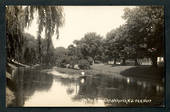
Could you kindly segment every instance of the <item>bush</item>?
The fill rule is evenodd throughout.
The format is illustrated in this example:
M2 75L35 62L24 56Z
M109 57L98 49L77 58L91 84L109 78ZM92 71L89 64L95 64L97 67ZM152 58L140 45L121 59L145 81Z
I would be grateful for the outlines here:
M93 59L90 57L87 58L87 59L90 65L94 64L93 63Z
M59 58L56 60L57 66L62 67L66 67L66 64L69 64L71 60L71 58L67 56L62 56L64 57Z
M90 69L90 62L89 64L88 60L82 59L80 60L79 61L79 65L80 69Z
M83 69L90 69L90 64L89 60L85 59L83 59L79 60L77 57L73 56L64 56L56 60L57 66L62 67L72 68L73 69L75 67L76 69L80 69L78 68ZM76 67L74 66L77 65L79 67Z

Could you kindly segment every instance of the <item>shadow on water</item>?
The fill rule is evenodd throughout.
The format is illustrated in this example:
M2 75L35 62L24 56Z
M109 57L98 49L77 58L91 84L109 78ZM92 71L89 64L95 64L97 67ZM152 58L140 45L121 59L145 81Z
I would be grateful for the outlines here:
M7 105L10 107L11 106L23 106L25 101L28 99L29 99L29 97L33 95L35 91L48 91L48 90L52 85L53 80L52 76L49 75L41 72L37 70L27 69L29 68L22 68L22 67L17 69L14 75L13 80L16 86L16 91L14 91L15 99L12 104Z
M136 81L132 79L128 78L122 78L120 79L109 76L102 76L98 77L87 77L84 82L85 83L80 83L80 87L78 93L73 99L76 100L83 100L87 103L91 103L93 104L97 102L99 101L97 100L103 100L105 106L121 106L119 107L126 106L159 106L163 105L163 88L159 85L153 85L149 83L146 82ZM145 100L143 99L150 100L152 101L149 103L140 103L139 100ZM130 101L134 101L134 103L130 102L131 103L126 103L128 102L124 101L129 99Z
M129 77L124 77L120 78L112 76L99 75L82 77L76 78L71 77L67 77L55 76L51 74L41 72L37 70L25 69L21 68L15 73L14 80L16 84L16 89L15 94L16 98L12 105L11 103L9 106L111 106L115 107L132 106L163 106L163 95L164 91L162 85L156 83L152 83L145 81L136 80ZM145 99L148 102L144 102ZM129 102L129 98L130 100L132 102ZM26 101L28 103L25 105Z
M128 77L132 77L140 79L144 79L152 82L162 83L161 82L164 77L164 67L155 67L144 65L141 66L133 67L125 70L119 73L122 75Z

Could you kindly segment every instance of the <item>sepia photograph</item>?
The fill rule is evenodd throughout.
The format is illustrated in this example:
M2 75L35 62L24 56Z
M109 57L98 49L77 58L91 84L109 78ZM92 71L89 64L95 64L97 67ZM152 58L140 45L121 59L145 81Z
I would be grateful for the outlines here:
M165 107L165 77L164 40L164 7L160 5L146 6L69 6L55 5L51 6L17 5L6 5L5 9L6 40L6 106L9 107Z

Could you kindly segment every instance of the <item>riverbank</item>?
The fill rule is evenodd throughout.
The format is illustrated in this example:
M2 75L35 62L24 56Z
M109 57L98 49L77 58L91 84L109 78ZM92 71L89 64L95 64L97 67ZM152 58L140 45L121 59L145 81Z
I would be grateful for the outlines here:
M82 71L85 72L86 75L112 75L120 77L124 77L122 76L136 78L144 80L153 81L159 82L162 81L163 76L164 72L163 71L163 67L159 68L158 66L158 68L154 68L151 66L115 66L104 64L96 64L92 65L90 70L77 70L66 68L55 67L55 70L61 73L66 74L76 75L79 74L80 76Z
M14 92L9 89L10 88L6 86L6 106L7 106L12 103L13 100L15 99Z
M12 80L12 76L15 70L19 67L30 67L28 66L15 61L11 61L7 63L6 76L6 106L7 106L13 102L14 99L15 101L15 97L14 93L15 89L15 85L13 81Z
M112 67L112 65L99 64L95 64L91 66L91 69L87 70L78 70L66 68L55 67L55 70L61 73L66 74L77 75L77 74L81 75L81 72L85 72L85 75L103 75L101 74L110 75L119 75L121 70L125 70L134 67L132 66L122 66Z
M12 103L12 102L15 98L13 86L14 86L14 84L11 79L11 74L7 72L6 73L6 82L7 80L6 85L6 106L7 106Z
M132 77L140 79L142 79L146 80L154 82L152 81L154 81L162 83L164 80L164 70L163 66L158 67L146 66L135 66L137 67L130 68L126 70L120 72L121 75L128 77Z

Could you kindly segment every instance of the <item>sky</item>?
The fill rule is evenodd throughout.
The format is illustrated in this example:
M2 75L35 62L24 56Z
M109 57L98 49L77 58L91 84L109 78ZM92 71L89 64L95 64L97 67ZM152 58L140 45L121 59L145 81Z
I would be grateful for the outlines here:
M95 32L100 35L104 37L106 36L107 32L111 31L111 30L116 28L125 23L125 20L122 19L122 17L124 13L123 9L127 7L132 8L134 7L132 6L64 6L65 23L64 23L63 27L60 28L60 35L59 39L56 39L57 36L55 34L52 38L54 46L55 47L63 47L67 48L74 40L79 40L88 32ZM30 27L31 28L26 29L25 32L29 33L36 37L37 37L37 33L38 27L36 23L36 18L32 23ZM44 36L44 34L41 35Z

